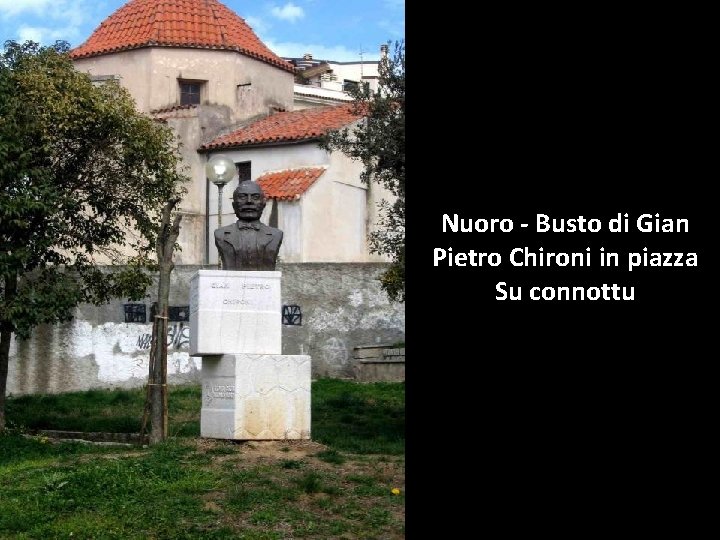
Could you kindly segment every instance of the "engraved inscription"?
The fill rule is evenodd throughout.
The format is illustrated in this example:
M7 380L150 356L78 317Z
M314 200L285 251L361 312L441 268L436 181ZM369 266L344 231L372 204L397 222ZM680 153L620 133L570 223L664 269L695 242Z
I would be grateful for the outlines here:
M211 406L215 400L233 400L235 396L235 389L234 385L212 384L206 382L203 386L203 402L204 406Z
M229 289L230 288L230 284L228 283L222 283L215 282L211 283L211 288Z
M270 284L264 283L243 283L242 286L243 289L269 289L271 288Z
M235 389L233 385L211 385L208 390L211 397L218 399L233 399L234 395Z
M229 299L227 298L223 300L223 304L226 305L249 305L250 303L248 300L244 299Z

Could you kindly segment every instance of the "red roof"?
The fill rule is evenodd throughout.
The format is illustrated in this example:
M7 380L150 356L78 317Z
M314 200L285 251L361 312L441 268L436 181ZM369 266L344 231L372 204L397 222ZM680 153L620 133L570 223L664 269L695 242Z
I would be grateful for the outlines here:
M293 200L298 198L309 189L312 184L325 172L326 168L321 167L317 168L303 168L265 173L257 179L257 183L261 186L266 197L284 200Z
M102 22L85 43L70 52L71 57L76 59L143 47L154 46L188 47L233 50L294 73L294 66L274 54L255 34L243 19L217 0L130 0Z
M248 145L296 141L316 139L322 136L329 131L341 128L359 119L361 115L352 112L354 103L341 105L321 107L288 112L284 112L271 115L233 132L219 137L201 147L201 149L209 149L230 148Z

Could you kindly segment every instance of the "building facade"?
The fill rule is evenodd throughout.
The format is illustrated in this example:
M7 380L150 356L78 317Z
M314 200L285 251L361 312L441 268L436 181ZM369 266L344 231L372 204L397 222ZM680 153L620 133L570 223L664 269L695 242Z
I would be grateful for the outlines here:
M340 153L323 150L318 143L324 133L363 121L347 102L347 96L304 110L296 110L296 66L274 54L261 42L244 20L217 0L131 0L102 22L89 39L70 53L76 67L101 85L114 80L128 90L140 111L171 127L180 142L184 168L191 181L180 209L183 216L172 278L169 373L173 382L196 381L201 360L188 355L187 307L189 278L198 269L216 267L217 255L212 236L217 224L218 191L205 177L205 164L213 154L224 153L238 165L238 177L225 188L222 215L223 225L235 220L229 199L240 177L259 181L270 200L262 220L285 231L278 266L283 273L282 303L284 311L283 354L311 354L314 376L353 377L353 348L404 340L404 306L388 302L376 279L385 268L382 257L368 253L367 237L377 224L376 203L388 194L377 186L366 186L360 181L361 165ZM30 340L12 344L8 393L15 394L143 385L147 372L148 340L155 290L151 288L145 301L131 304L120 300L102 307L80 306L70 324L38 327Z

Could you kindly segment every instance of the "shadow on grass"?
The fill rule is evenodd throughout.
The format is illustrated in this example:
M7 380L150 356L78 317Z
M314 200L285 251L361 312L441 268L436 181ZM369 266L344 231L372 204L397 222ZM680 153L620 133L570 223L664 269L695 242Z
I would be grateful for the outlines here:
M135 390L119 390L109 391L95 390L48 395L36 395L13 398L7 401L7 417L17 425L31 430L42 429L55 429L71 431L92 431L130 433L139 432L144 400L144 392L140 389Z
M312 433L313 439L336 449L350 452L366 454L404 454L405 430L405 399L404 383L369 383L363 384L331 379L320 379L312 385Z
M312 384L312 439L330 446L333 450L367 454L404 454L405 402L404 383L358 383L343 380L321 379ZM7 416L12 424L31 430L41 429L134 433L139 432L144 404L145 394L143 389L128 390L96 390L50 395L25 396L7 399ZM171 386L169 398L169 434L174 437L198 437L201 402L201 387L195 386Z

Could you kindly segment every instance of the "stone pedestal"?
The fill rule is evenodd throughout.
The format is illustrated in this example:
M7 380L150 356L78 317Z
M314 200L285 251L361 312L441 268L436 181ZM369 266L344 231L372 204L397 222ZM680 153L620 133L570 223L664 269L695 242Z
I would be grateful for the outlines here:
M248 440L309 439L311 426L311 361L308 355L275 355L228 354L220 356L203 356L202 371L201 437Z
M190 355L202 357L202 377L203 397L201 413L201 437L246 440L310 439L310 409L311 358L306 355L281 355L281 271L234 271L200 270L190 281Z
M281 354L281 271L239 271L199 270L190 281L190 356L220 355L230 353Z

